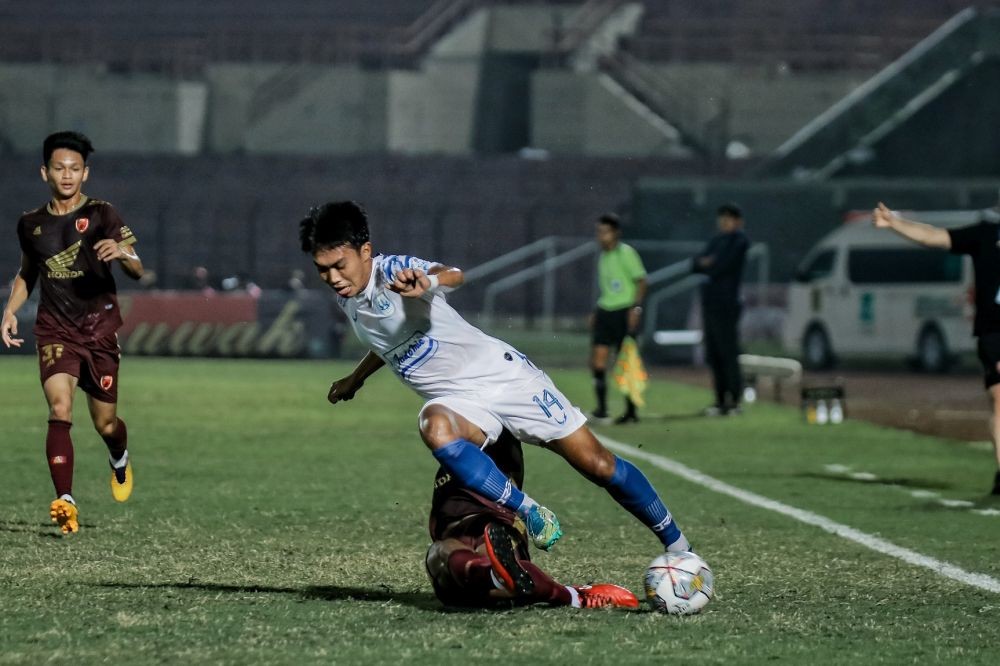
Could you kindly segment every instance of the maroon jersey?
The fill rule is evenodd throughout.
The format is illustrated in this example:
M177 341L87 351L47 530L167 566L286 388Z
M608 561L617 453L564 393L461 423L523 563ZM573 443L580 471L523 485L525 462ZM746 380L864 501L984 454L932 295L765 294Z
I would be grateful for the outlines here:
M103 338L116 332L122 323L110 264L99 260L93 246L100 240L110 238L122 245L132 245L136 239L111 205L105 202L91 199L72 212L64 215L52 215L45 206L25 214L19 219L17 233L22 251L36 267L41 290L40 301L34 331L37 340L56 339L85 343Z
M480 537L488 523L498 521L513 526L516 516L514 512L462 486L442 467L436 473L429 528L432 540L440 540L445 538ZM505 429L497 441L484 449L497 465L518 487L522 487L524 474L522 444Z

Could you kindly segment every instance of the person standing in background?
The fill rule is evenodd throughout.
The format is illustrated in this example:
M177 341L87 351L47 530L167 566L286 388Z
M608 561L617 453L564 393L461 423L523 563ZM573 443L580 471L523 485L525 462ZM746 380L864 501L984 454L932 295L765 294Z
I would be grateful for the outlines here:
M598 262L599 299L591 320L592 340L590 365L593 374L597 405L592 415L597 420L607 419L607 371L611 348L617 353L627 335L636 334L642 313L642 304L647 290L646 271L636 249L620 241L621 227L619 217L608 212L598 219L596 233L601 252ZM638 421L636 406L627 396L625 412L615 420L616 425Z
M973 334L978 340L977 349L983 370L984 382L991 408L989 425L997 465L991 495L1000 497L1000 224L985 219L974 225L949 229L939 228L901 217L880 202L873 212L873 223L878 228L886 228L915 243L928 247L942 249L954 254L971 256L973 263L975 278L975 314Z
M741 414L740 401L743 383L738 358L740 348L738 327L742 308L742 300L740 290L747 252L750 242L743 230L743 217L741 209L733 203L721 205L717 210L718 233L710 239L705 248L692 262L692 272L705 274L708 278L702 285L700 290L706 358L712 370L716 401L705 410L705 415L712 416Z

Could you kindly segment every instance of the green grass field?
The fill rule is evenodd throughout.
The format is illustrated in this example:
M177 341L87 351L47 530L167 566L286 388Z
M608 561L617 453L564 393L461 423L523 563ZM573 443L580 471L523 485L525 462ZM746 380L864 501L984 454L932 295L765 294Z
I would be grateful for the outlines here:
M500 611L450 611L439 607L425 575L426 517L435 465L414 431L419 400L383 370L354 401L333 407L325 402L326 389L348 366L322 362L254 362L126 359L122 372L122 416L128 421L137 487L130 503L117 506L109 496L104 446L91 428L82 398L77 405L75 494L81 506L81 533L63 539L47 519L51 488L44 459L45 409L32 358L0 358L0 410L4 441L0 483L0 664L152 663L225 664L496 663L500 664L641 663L912 663L995 664L1000 662L1000 595L879 553L828 532L724 495L638 460L716 575L717 597L700 617L675 618L649 612L595 611L537 607ZM822 516L973 573L1000 579L1000 505L983 497L992 471L989 452L973 446L850 422L838 427L806 426L795 410L760 403L739 419L707 420L690 416L709 401L706 392L658 381L650 387L648 417L637 426L601 429L616 439L691 467L732 485ZM635 520L551 453L528 448L526 490L559 513L566 535L551 554L537 554L536 561L565 583L614 582L639 590L643 570L659 545ZM591 407L586 371L553 372L562 389L583 407ZM830 464L876 475L855 480ZM941 500L970 501L972 506L946 506Z

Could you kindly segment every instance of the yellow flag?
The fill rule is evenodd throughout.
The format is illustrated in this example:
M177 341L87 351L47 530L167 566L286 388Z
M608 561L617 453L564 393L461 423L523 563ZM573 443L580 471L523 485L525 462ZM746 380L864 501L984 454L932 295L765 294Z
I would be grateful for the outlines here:
M629 398L636 406L641 407L645 406L643 395L647 385L648 376L642 362L636 341L631 337L626 337L619 351L614 373L615 381L621 392Z

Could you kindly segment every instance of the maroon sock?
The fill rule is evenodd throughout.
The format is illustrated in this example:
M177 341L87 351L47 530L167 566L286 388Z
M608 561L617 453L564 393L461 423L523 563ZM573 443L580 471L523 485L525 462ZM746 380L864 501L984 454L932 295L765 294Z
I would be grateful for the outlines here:
M453 578L464 589L486 595L495 588L491 575L492 568L488 557L470 550L463 550L453 551L448 560L448 568Z
M566 587L558 583L540 568L528 560L519 560L520 565L528 572L534 583L534 591L532 595L537 602L544 602L558 606L567 606L571 604L572 598Z
M74 462L74 451L70 434L71 422L53 419L49 421L46 443L46 454L51 476L57 497L67 494L71 494Z
M118 417L116 428L112 434L107 436L102 436L105 443L111 456L114 460L120 460L127 448L127 428L124 420Z

